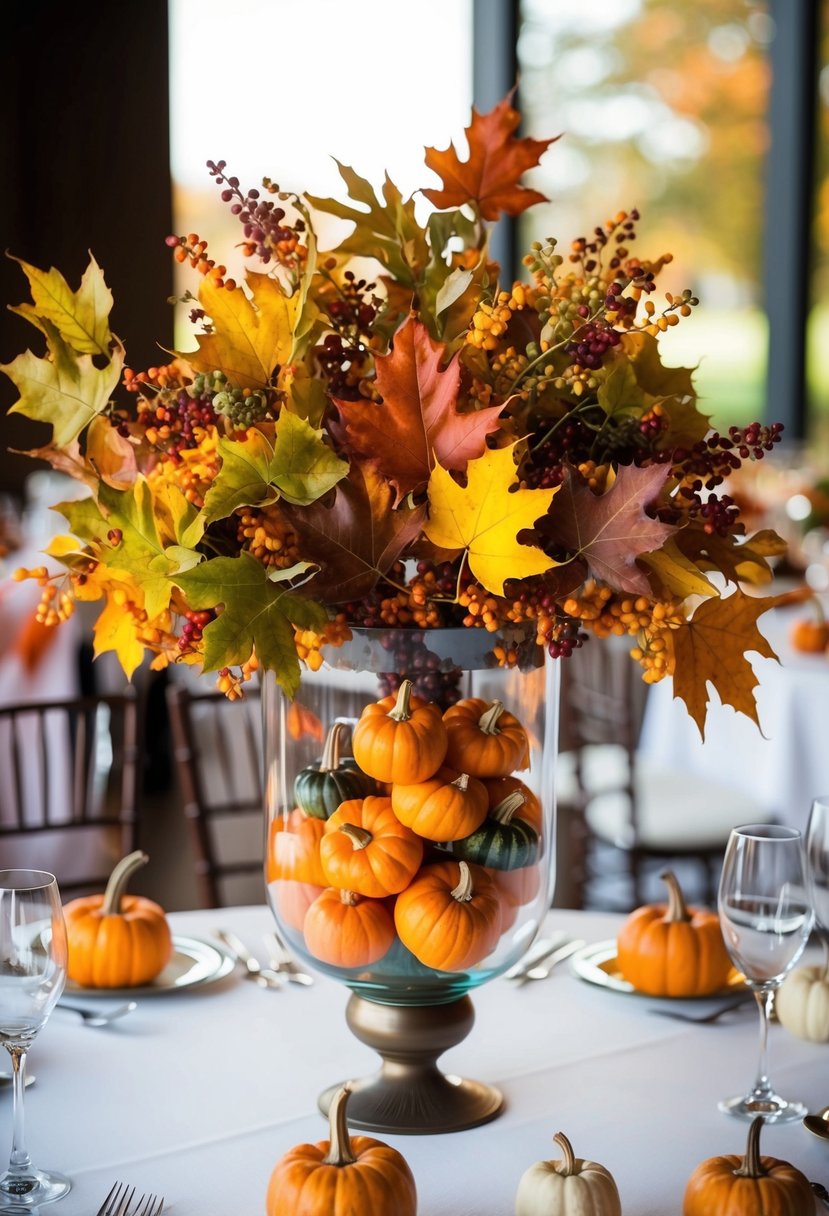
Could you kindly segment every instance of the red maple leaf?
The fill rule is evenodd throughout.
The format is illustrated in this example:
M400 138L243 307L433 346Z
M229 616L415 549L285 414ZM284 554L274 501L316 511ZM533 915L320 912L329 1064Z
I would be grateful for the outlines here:
M585 560L592 575L618 590L651 596L652 592L647 576L636 564L636 557L660 548L677 529L651 518L643 509L657 498L670 472L664 464L642 468L631 465L619 467L613 486L602 495L597 495L567 468L562 486L541 526L544 535Z
M335 400L352 451L376 463L377 467L398 489L398 501L408 493L424 487L436 462L448 470L464 471L469 460L482 456L486 446L486 436L498 428L498 418L503 405L460 413L456 408L461 374L457 354L443 371L440 363L446 347L432 339L423 323L410 316L396 333L390 354L376 358L376 382L383 402Z
M464 162L451 142L447 149L426 148L426 165L437 173L443 183L443 189L425 189L421 192L442 211L475 201L483 219L496 221L502 212L515 217L536 203L548 200L538 191L519 185L519 180L526 170L536 166L547 147L559 137L549 139L515 138L514 133L520 124L520 113L511 106L512 92L484 116L473 109L471 125L465 131L469 148L469 157Z
M303 587L303 593L327 603L337 603L360 599L369 593L381 576L386 573L403 550L420 533L425 513L425 504L412 509L392 507L393 492L389 484L370 466L353 462L347 478L338 483L332 505L326 506L321 498L307 507L297 508L287 503L280 504L282 512L296 532L303 558L318 565L321 569Z

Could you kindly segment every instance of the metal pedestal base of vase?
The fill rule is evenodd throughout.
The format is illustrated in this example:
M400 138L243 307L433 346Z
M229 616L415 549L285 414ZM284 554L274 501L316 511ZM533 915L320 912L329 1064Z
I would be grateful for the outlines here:
M442 1073L435 1064L440 1055L466 1038L474 1022L474 1008L468 996L446 1004L430 1006L405 1006L383 1005L352 994L346 1010L346 1021L354 1036L378 1052L384 1062L378 1074L348 1083L350 1090L348 1124L362 1130L408 1134L433 1134L470 1128L492 1120L504 1110L504 1099L496 1087ZM338 1083L322 1093L319 1099L320 1110L326 1115L334 1095L340 1087Z
M473 1027L474 1011L468 995L512 966L531 944L552 902L555 871L554 788L558 730L558 669L537 645L533 623L493 635L482 629L355 629L342 646L324 646L322 667L304 673L295 701L287 700L272 680L262 683L268 827L265 873L269 902L283 938L302 963L340 981L350 989L346 1022L356 1038L379 1053L383 1065L376 1075L351 1081L348 1123L371 1132L434 1134L472 1127L497 1117L504 1105L501 1093L485 1084L444 1074L437 1063L443 1053L461 1043ZM342 809L361 820L364 802L370 815L391 816L376 831L394 836L405 827L393 807L396 783L360 769L351 742L362 711L386 697L383 710L407 717L406 680L413 695L431 703L444 715L459 709L471 715L473 735L441 777L464 793L473 777L479 789L475 826L460 832L432 819L408 835L419 839L423 858L402 887L393 874L388 887L333 868L326 839L343 828ZM429 928L429 916L455 918L453 904L477 900L475 925L453 929ZM494 762L476 754L501 732L504 713L517 729L517 745L501 739ZM372 846L370 829L346 833L355 852ZM325 1113L334 1091L328 1088L318 1101ZM350 888L371 885L374 895ZM434 881L435 896L422 893Z

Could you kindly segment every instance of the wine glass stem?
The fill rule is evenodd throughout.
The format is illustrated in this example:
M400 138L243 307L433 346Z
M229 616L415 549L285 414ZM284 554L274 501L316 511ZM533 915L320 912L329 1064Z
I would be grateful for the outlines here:
M27 1175L31 1173L32 1163L25 1146L24 1127L24 1100L26 1052L22 1047L6 1044L11 1057L13 1072L13 1131L12 1146L9 1164L9 1173L14 1174Z
M757 1078L752 1091L752 1097L765 1097L772 1092L771 1085L766 1070L767 1045L769 1020L773 995L773 989L754 989L754 995L757 1002L760 1016L759 1058Z

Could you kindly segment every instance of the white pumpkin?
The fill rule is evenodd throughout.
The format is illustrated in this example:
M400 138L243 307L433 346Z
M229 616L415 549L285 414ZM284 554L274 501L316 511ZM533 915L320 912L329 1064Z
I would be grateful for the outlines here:
M621 1216L621 1202L614 1179L605 1167L591 1161L575 1158L569 1139L560 1131L553 1136L565 1155L562 1160L539 1161L529 1167L521 1177L516 1194L515 1216Z
M775 995L774 1009L779 1022L789 1031L799 1037L814 1042L829 1042L829 971L823 966L805 966L789 973Z

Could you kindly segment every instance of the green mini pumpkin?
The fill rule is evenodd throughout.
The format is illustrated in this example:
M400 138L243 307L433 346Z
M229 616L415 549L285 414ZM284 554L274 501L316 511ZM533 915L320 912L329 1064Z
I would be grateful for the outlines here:
M455 857L497 870L515 870L534 864L539 854L539 835L532 826L518 817L516 813L524 802L524 794L517 790L509 794L493 809L480 827L465 838L452 842L451 851Z
M294 783L294 801L307 815L320 819L328 819L343 802L364 797L376 793L376 782L356 766L352 759L345 760L340 757L340 748L343 736L347 728L343 722L335 722L329 730L319 765L306 767L297 774Z

